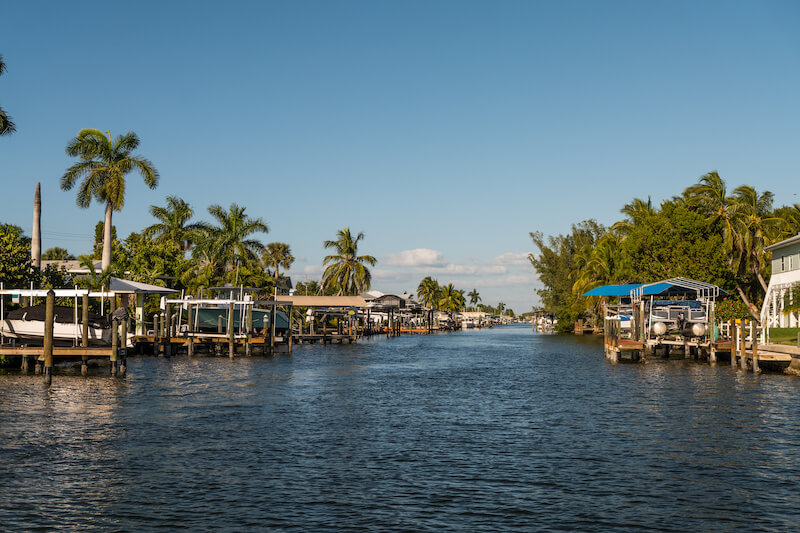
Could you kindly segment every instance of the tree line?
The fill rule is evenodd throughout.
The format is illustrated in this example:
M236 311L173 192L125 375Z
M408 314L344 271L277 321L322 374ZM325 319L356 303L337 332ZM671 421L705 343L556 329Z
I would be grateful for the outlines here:
M710 172L682 192L656 206L650 200L634 199L622 208L623 219L607 227L592 219L574 224L568 234L545 237L541 232L531 232L530 236L540 253L528 255L543 287L537 290L544 310L555 315L562 331L570 331L577 319L597 320L600 316L600 299L581 296L589 290L605 284L644 283L675 277L684 277L716 284L729 294L729 305L758 320L770 273L770 262L766 260L765 247L800 232L800 205L774 207L774 194L768 191L759 192L754 186L743 185L729 191L725 180L716 172Z
M258 236L270 232L264 219L247 215L245 207L234 203L227 207L215 204L206 208L211 221L193 221L196 212L187 202L177 196L168 196L164 206L150 205L153 223L123 240L118 239L112 221L113 214L122 210L125 202L126 178L131 173L139 174L150 189L157 188L160 176L152 162L134 152L139 145L139 138L133 131L117 136L95 129L83 129L67 144L66 154L79 159L66 170L60 181L61 188L66 191L76 188L76 202L79 208L89 208L93 200L105 206L105 218L96 227L93 249L78 258L90 275L71 280L65 270L56 268L36 269L31 266L31 241L18 226L0 223L0 280L8 288L40 287L55 288L70 286L74 283L96 289L107 287L112 276L123 277L130 280L183 289L196 294L201 287L240 285L261 289L269 295L295 260L289 244L278 242L263 244ZM338 231L335 239L323 241L323 247L333 252L323 259L324 272L314 294L354 295L370 288L371 281L370 267L378 263L375 257L359 253L358 247L365 234L353 235L348 227ZM71 257L63 247L53 247L42 254L42 259L67 259ZM95 269L96 259L101 259L100 269ZM302 288L308 291L309 282Z

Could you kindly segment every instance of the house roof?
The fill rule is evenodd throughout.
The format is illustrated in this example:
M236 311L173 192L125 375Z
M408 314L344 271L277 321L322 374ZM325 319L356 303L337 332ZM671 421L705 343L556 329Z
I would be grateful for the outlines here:
M765 251L770 251L789 245L793 244L800 243L800 232L799 234L784 240L778 242L764 248Z
M367 304L363 297L359 296L307 296L295 295L291 296L279 295L280 302L290 302L293 306L308 307L366 307Z
M111 277L109 291L122 294L124 293L135 294L171 294L180 292L176 290L154 285Z

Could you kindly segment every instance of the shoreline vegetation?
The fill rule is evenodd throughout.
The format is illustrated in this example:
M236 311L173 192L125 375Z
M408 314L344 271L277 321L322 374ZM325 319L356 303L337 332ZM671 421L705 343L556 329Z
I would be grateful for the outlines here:
M764 251L765 247L800 232L800 204L774 206L774 194L768 191L759 192L751 185L742 185L729 192L725 180L715 171L702 176L698 182L657 206L650 200L636 198L621 208L623 219L607 227L592 219L573 224L570 233L546 237L540 232L531 232L530 236L540 253L527 256L544 287L536 290L542 302L542 310L558 319L557 331L570 333L578 319L595 327L602 318L600 298L582 296L587 290L606 284L642 283L675 277L686 277L718 285L729 294L718 303L718 320L740 318L759 320L771 267Z
M79 208L89 208L93 200L105 207L105 217L94 227L94 244L91 250L77 258L60 246L51 247L41 254L41 241L35 236L29 239L18 225L0 223L0 280L6 288L71 288L75 286L97 290L108 286L112 277L178 289L197 296L204 287L243 286L257 290L263 299L292 288L291 281L285 274L295 261L290 245L282 242L263 243L259 237L271 230L265 220L248 215L246 207L233 203L227 208L214 204L206 208L211 221L196 221L193 207L177 196L167 196L165 205L152 205L148 208L154 223L120 240L112 223L113 213L121 211L125 204L126 176L131 173L139 174L148 188L155 189L161 177L152 161L134 153L141 141L133 131L114 137L97 129L82 129L67 145L66 154L79 159L65 171L59 183L63 191L76 190L76 203ZM298 281L293 288L298 295L357 295L369 290L372 284L371 268L379 262L374 256L359 253L359 246L365 238L364 232L352 233L349 227L337 231L335 239L322 242L323 248L332 252L323 259L324 272L320 280ZM516 316L501 302L495 307L483 303L476 288L468 294L451 283L442 286L429 276L421 281L416 294L432 312L478 311L505 316ZM40 269L41 261L78 261L82 268L83 274L70 273L63 265L50 264ZM35 227L39 219L35 209Z

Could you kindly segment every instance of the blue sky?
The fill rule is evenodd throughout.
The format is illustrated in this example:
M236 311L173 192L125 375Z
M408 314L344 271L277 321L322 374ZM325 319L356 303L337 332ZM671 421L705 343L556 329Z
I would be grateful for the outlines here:
M151 223L147 208L174 193L191 203L202 218L208 205L236 202L267 221L272 231L262 240L289 242L298 260L291 272L296 280L320 277L323 243L344 226L366 233L362 251L379 257L373 287L386 291L413 290L425 274L465 289L477 288L486 303L504 302L519 312L536 304L536 280L524 254L534 250L527 232L562 233L579 220L616 221L623 204L638 196L659 201L677 194L706 172L717 169L732 187L745 182L775 192L778 204L800 203L800 68L800 4L793 2L301 2L6 2L0 47L9 71L0 78L0 104L17 122L17 134L0 139L0 175L4 200L0 220L30 229L34 183L42 181L44 248L60 245L79 255L89 248L94 225L103 215L102 205L78 210L73 193L59 190L59 178L71 163L63 147L83 127L139 134L142 154L154 161L163 178L157 190L147 190L137 176L130 177L125 209L113 219L122 237Z

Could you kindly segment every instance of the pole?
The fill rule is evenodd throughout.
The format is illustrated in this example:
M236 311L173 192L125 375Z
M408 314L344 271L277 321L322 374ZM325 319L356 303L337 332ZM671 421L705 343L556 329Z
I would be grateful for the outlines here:
M88 291L82 295L82 333L81 346L84 348L88 348L89 344L89 300ZM88 355L82 355L81 374L85 377L88 373Z
M51 288L47 293L46 300L46 306L44 340L43 348L44 364L44 378L45 386L49 387L52 382L53 360L53 341L54 319L55 293Z

